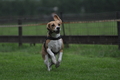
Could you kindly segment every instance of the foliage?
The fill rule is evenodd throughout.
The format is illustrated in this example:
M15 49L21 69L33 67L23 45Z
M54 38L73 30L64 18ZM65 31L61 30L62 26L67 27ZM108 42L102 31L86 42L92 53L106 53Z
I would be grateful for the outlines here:
M36 15L45 14L49 14L55 11L53 9L54 7L58 7L58 11L56 12L72 13L91 13L102 12L106 12L119 11L120 10L119 6L120 8L119 2L120 4L120 0L9 0L11 1L7 0L0 0L0 14L1 16L16 15L20 16L23 15Z

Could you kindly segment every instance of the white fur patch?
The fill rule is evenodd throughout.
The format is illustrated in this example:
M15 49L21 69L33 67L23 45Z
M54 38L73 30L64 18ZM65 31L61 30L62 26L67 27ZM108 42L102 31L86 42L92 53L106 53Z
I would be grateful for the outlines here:
M62 39L58 39L60 40L50 40L50 42L48 44L48 48L52 50L54 52L59 52L61 50L62 46L63 42L62 44Z

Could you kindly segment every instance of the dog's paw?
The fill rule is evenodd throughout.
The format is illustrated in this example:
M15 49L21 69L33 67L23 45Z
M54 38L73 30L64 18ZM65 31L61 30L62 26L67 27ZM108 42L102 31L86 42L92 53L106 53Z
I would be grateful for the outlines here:
M57 68L60 66L60 62L56 62L58 63L54 66Z
M51 71L52 68L50 67L49 66L48 71Z

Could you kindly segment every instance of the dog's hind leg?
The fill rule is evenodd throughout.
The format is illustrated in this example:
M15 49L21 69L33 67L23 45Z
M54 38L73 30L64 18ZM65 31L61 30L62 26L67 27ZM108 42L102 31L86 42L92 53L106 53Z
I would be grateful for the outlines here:
M53 63L51 59L50 66L51 67L53 67L51 66L55 64Z
M44 62L46 65L49 72L51 69L49 59L48 55L49 54L45 55L45 58Z

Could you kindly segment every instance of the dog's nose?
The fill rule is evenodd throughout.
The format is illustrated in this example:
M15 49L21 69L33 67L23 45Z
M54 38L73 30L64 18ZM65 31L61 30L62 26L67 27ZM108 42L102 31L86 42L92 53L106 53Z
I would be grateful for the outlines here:
M60 28L61 27L57 27L58 31Z

